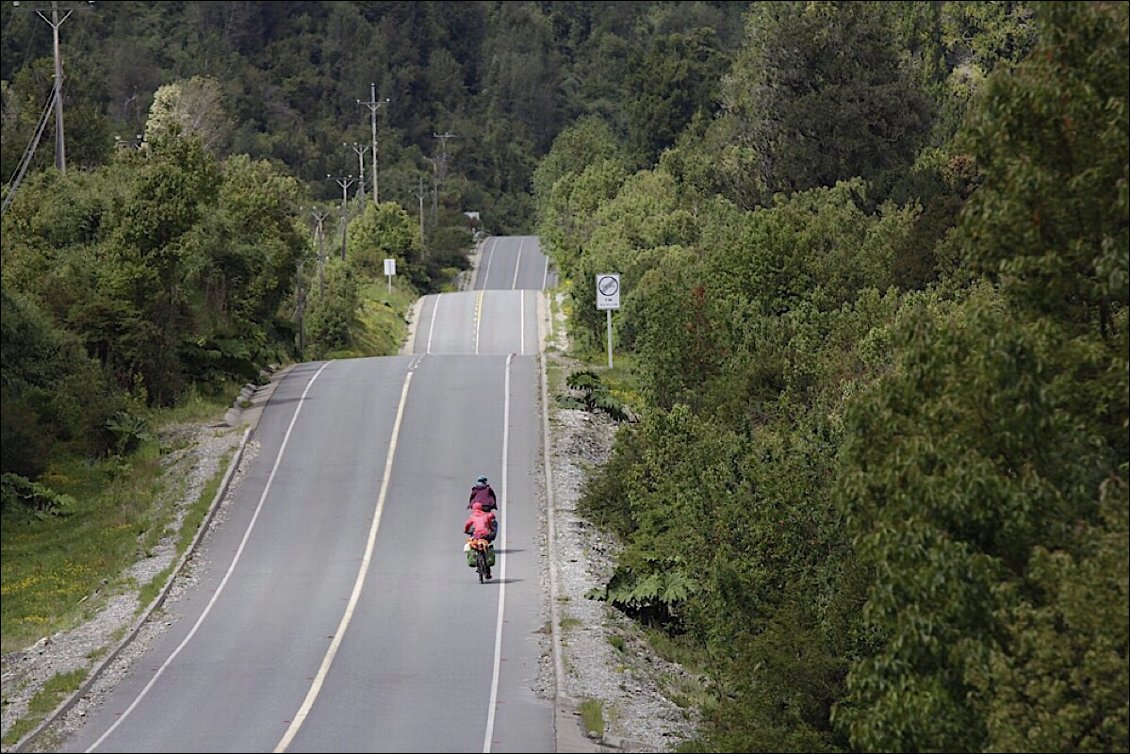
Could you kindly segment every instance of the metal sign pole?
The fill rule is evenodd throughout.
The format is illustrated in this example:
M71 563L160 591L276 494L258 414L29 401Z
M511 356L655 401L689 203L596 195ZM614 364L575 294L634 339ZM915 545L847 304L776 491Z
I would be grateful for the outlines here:
M611 313L611 309L606 310L607 320L608 363L609 369L612 369L613 365L612 331Z

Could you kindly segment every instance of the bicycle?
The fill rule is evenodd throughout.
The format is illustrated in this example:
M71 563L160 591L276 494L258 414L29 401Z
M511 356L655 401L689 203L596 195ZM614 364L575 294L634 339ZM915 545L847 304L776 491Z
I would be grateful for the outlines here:
M474 566L478 575L479 581L481 584L492 578L491 571L491 554L492 544L484 539L473 538L469 539L469 548L474 554Z

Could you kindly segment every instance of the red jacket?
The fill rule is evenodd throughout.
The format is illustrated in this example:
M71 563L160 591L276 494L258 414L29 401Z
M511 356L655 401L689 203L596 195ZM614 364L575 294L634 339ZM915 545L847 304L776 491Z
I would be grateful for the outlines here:
M489 511L498 507L496 494L489 484L477 484L472 487L468 503L466 508L471 508L474 503L478 502L482 503L483 509Z
M493 539L497 529L497 521L493 512L485 511L480 509L473 511L464 523L464 531L467 535L482 539Z

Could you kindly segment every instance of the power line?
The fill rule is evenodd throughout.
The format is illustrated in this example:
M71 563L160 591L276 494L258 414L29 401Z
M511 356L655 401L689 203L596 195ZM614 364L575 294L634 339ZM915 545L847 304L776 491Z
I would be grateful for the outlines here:
M0 214L10 206L33 158L37 147L47 123L53 105L56 92L53 90L41 114L36 131L28 145L18 167L17 172L11 182L11 187L8 194L4 199Z
M53 28L54 63L54 99L56 122L56 136L55 163L60 172L66 174L66 163L62 89L63 75L59 28L76 9L88 9L94 4L92 0L86 4L86 7L80 6L61 8L58 0L52 0L50 7L50 20L44 12L47 8L21 8L18 0L12 4L19 11L33 11ZM64 15L60 19L60 11L65 11Z

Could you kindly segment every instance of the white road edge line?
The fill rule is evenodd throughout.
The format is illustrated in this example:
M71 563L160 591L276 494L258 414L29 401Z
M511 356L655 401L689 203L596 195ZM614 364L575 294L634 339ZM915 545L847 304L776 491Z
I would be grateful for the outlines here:
M475 355L479 354L480 331L483 312L484 289L480 289L477 294L474 313L475 331L474 335L475 351Z
M486 754L490 753L496 713L501 661L502 633L503 629L506 587L506 558L501 558L499 574L499 592L494 649L493 671L487 721L482 752ZM504 388L503 436L501 466L503 470L501 489L501 503L499 507L508 509L507 494L509 432L511 366L514 354L507 354ZM506 550L506 527L500 523L501 550Z
M435 325L437 318L438 307L442 293L435 295L435 300L433 306L431 322L429 328L426 351L427 354L431 354L432 343Z
M490 269L493 258L493 252L494 248L497 244L497 238L499 237L492 236L489 240L491 248L487 255L487 265L483 276L481 289L485 289L487 281L489 280Z

